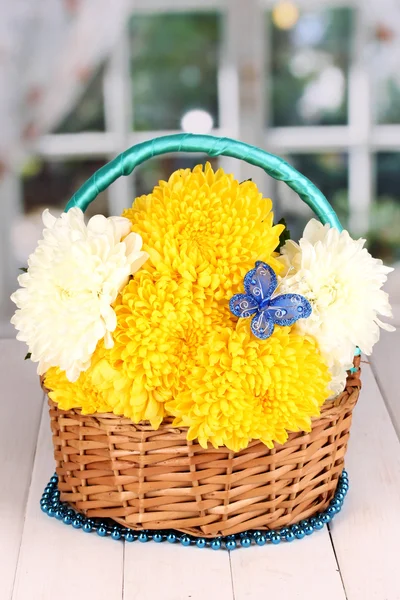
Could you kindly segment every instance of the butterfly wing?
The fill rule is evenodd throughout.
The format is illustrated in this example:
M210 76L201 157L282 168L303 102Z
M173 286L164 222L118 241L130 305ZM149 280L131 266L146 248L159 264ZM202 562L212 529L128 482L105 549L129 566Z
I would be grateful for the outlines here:
M252 296L244 294L236 294L230 299L229 306L231 311L234 315L238 317L245 318L249 317L257 312L259 307L257 302Z
M244 279L244 285L246 293L256 299L259 305L264 300L270 298L277 286L277 278L272 268L268 265L260 261L256 261L256 267L247 273Z
M251 324L251 330L254 335L260 339L266 339L272 335L274 328L274 324L272 316L268 311L263 310L259 312L253 318Z
M311 315L312 309L310 302L302 295L289 293L277 296L271 300L266 310L276 325L289 326L293 324L300 318L306 318Z

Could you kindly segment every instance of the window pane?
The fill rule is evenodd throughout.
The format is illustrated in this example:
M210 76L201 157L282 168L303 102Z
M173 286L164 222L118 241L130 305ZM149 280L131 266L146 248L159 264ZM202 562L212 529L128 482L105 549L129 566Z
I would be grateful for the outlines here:
M136 196L150 193L160 180L167 181L174 171L181 169L192 168L199 164L203 165L209 161L215 171L218 167L218 159L203 155L195 156L190 156L178 155L176 156L169 156L158 158L158 157L147 161L135 169L136 178L135 189Z
M367 237L369 249L373 255L380 258L387 263L392 263L400 260L400 198L399 194L400 186L400 153L378 153L376 157L376 173L377 177L376 194L376 198L371 208L370 223L370 229Z
M347 99L348 77L353 26L353 11L348 8L331 8L314 11L301 12L296 23L289 29L282 29L284 25L274 11L268 15L272 54L271 63L272 89L268 90L271 96L271 121L274 126L347 124Z
M29 254L34 251L37 241L41 236L43 227L41 217L44 208L50 208L53 215L59 216L70 198L87 179L98 169L105 164L105 161L97 160L41 161L36 159L31 161L25 166L22 175L24 214L20 216L13 228L12 234L14 253L21 265L24 265ZM102 192L86 211L87 217L101 213L107 215L107 192Z
M400 78L398 66L398 42L394 33L384 29L378 30L376 33L378 40L375 50L371 70L374 79L373 84L375 103L375 118L378 123L387 124L396 124L400 123Z
M105 131L105 126L103 92L103 85L104 65L97 72L88 83L81 97L68 115L63 120L53 133L74 133L92 131Z
M218 14L197 13L183 14L133 15L129 24L134 121L133 126L135 130L155 130L180 129L181 118L191 109L200 109L210 114L213 120L214 127L218 126L217 84L218 50L220 35L220 19Z
M310 179L324 194L336 212L343 226L347 228L348 218L348 154L332 153L322 153L318 154L292 154L285 159L304 175ZM286 220L292 239L298 240L308 220L315 216L311 209L289 188L283 182L276 182L273 200L276 207L275 212L277 221L283 216Z

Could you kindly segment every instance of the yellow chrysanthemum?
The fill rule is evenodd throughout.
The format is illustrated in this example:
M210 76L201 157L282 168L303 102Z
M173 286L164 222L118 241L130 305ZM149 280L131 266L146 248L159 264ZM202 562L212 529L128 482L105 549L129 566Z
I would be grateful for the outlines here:
M140 234L144 243L144 249L151 255L143 269L152 273L156 280L164 275L189 281L198 289L216 300L229 299L242 285L244 275L252 268L257 260L267 262L278 274L283 266L272 256L279 243L279 235L284 229L283 225L273 226L272 202L261 195L253 181L240 183L221 169L215 172L208 162L204 168L200 164L192 170L184 169L174 172L168 181L160 181L151 194L137 198L131 208L124 211L123 216L131 220L135 232Z
M167 182L161 182L150 195L137 198L132 208L124 212L124 216L130 219L135 232L140 234L151 257L121 293L114 307L117 318L117 327L113 335L115 344L110 354L112 366L122 372L121 376L131 381L130 394L120 394L117 401L110 399L115 411L119 411L137 422L156 412L161 422L164 411L164 403L185 387L186 374L195 366L198 349L215 328L233 327L236 320L229 311L227 300L242 287L243 277L259 258L279 269L280 265L273 256L283 226L273 226L272 204L269 199L264 199L252 182L239 183L221 169L216 174L208 163L203 171L202 166L175 172Z
M164 403L186 386L186 375L196 364L198 349L216 327L233 327L235 320L230 312L227 304L221 305L207 297L187 279L176 281L165 276L155 281L153 275L143 270L124 289L114 308L117 316L117 328L114 334L115 345L110 351L111 364L119 371L120 376L131 382L130 395L120 394L116 400L109 398L115 410L124 414L136 422L148 418L149 410L152 417L155 410L160 419L164 416Z
M252 336L247 323L241 320L235 330L227 328L213 334L199 352L197 366L187 373L186 388L166 404L167 411L176 417L174 425L188 427L188 439L197 439L204 448L209 441L216 447L224 445L234 451L245 448L252 439L259 439L272 449L274 441L282 444L287 440L288 431L311 430L311 417L319 416L319 409L329 394L327 387L330 378L328 370L320 355L315 342L312 338L292 333L290 327L276 327L272 336L263 342Z
M108 363L104 356L106 352L100 344L92 357L91 365L89 369L81 373L78 379L74 382L69 381L66 375L66 372L56 367L52 367L46 372L44 382L46 387L50 390L49 397L58 404L59 408L63 410L69 410L73 408L80 408L83 414L87 414L112 412L112 407L107 401L104 389L95 385L93 381L99 369L104 369Z
M68 410L72 408L80 408L83 414L110 412L130 418L137 423L141 421L149 421L154 428L158 428L166 413L163 402L158 401L154 393L143 393L140 379L128 377L123 369L111 365L110 352L99 345L93 354L92 363L89 369L81 374L77 381L71 382L66 378L66 373L58 368L50 368L45 375L45 385L50 390L49 397L63 410Z

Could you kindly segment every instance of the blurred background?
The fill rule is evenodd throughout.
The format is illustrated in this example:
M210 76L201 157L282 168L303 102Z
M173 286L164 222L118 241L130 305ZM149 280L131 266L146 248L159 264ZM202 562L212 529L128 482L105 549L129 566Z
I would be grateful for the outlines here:
M70 197L94 171L131 145L156 136L184 131L234 137L285 157L323 191L352 235L366 237L372 253L392 265L400 260L400 5L399 0L123 0L2 0L0 12L0 336L10 335L9 319L13 309L8 295L17 287L16 277L41 234L41 212L46 206L59 215ZM167 178L173 170L206 162L205 156L179 154L153 159L103 192L90 208L91 213L119 214L137 195L150 192L159 179ZM311 211L283 184L273 181L262 172L232 159L222 158L210 162L234 173L239 180L254 178L264 194L273 198L277 220L284 214L293 237L299 237ZM392 288L400 294L400 285Z

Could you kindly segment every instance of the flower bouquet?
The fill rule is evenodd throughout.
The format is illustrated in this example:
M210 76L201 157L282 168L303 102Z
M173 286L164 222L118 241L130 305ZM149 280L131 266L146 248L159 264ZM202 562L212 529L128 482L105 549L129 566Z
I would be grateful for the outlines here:
M12 320L29 349L48 394L57 471L41 499L44 511L78 527L117 539L167 540L218 548L295 539L311 533L339 511L348 485L343 467L353 408L360 392L360 351L369 355L382 327L392 329L378 318L392 316L387 296L381 288L390 269L369 254L362 240L354 240L342 229L326 199L310 182L282 160L263 151L234 141L203 136L177 135L135 146L98 172L76 193L59 219L44 211L44 233L12 298L18 308ZM271 204L250 180L240 183L221 169L214 172L210 164L177 171L117 217L94 216L85 224L83 211L101 190L148 158L172 150L201 151L238 157L264 168L272 177L285 180L315 211L323 223L312 218L298 243L290 240L284 224L275 224Z

